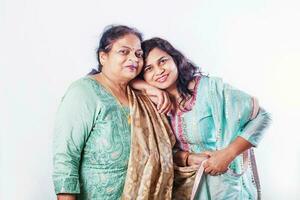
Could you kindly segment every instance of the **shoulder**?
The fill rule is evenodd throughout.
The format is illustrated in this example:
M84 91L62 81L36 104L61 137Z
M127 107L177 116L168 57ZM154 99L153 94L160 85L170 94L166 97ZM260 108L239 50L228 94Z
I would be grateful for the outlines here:
M195 81L196 83L194 91L194 97L196 101L196 104L200 104L203 105L203 103L207 102L209 98L209 77L205 75L203 75L195 77Z
M198 95L196 96L202 96L199 98L205 99L209 102L210 102L217 97L220 98L222 98L224 89L224 83L222 79L223 78L218 77L202 75L200 81L199 80L199 85L197 91Z
M87 77L83 77L71 83L66 92L63 98L63 99L67 98L71 99L75 99L76 101L81 100L95 99L97 97L96 93L95 84L91 79Z
M223 79L219 77L212 76L208 77L207 75L207 81L209 86L212 87L219 87L224 85Z
M220 95L223 91L232 90L237 90L236 88L229 84L223 81L223 79L219 77L217 77L211 76L213 77L208 77L208 86L209 90L212 94L216 94L216 93Z
M200 88L199 87L199 86L203 87L203 86L207 87L214 84L222 84L223 82L222 78L209 76L207 75L202 75L200 76L196 76L194 79L194 80L196 83L196 87Z
M197 93L201 93L206 92L209 87L209 79L211 78L205 75L201 75L201 76L194 77L196 78L194 79L196 84L194 87L195 87L196 94Z
M81 78L71 83L68 89L68 91L72 90L80 92L81 90L81 92L85 91L86 92L92 90L94 86L92 85L94 85L91 79L87 77L82 77L84 78Z
M201 75L199 78L199 84L206 85L208 84L211 78L212 77L210 77L206 75Z

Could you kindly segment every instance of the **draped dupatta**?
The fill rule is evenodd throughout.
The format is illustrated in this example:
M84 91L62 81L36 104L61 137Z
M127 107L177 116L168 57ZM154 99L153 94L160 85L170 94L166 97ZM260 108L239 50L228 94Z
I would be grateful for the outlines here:
M228 84L224 84L222 80L218 78L210 79L209 89L212 106L212 110L216 129L217 145L217 149L222 149L226 147L239 136L245 139L255 147L259 144L265 132L265 129L269 126L271 119L270 114L258 106L256 99L241 91L234 88ZM230 165L227 173L228 173L235 177L241 177L247 170L251 170L253 175L253 179L255 183L257 192L257 199L261 199L261 190L253 148L251 148L236 158L232 163L236 167L235 171L230 168Z
M139 93L136 93L128 87L127 91L129 99L131 116L131 149L126 179L122 198L123 200L134 199L162 199L166 200L171 199L174 173L173 168L172 148L175 142L175 139L172 133L172 130L167 119L164 115L158 113L155 107L149 98Z

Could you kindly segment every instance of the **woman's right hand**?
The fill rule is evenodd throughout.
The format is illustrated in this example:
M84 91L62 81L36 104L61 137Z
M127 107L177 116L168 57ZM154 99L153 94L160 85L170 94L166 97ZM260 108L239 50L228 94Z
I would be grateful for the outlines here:
M152 86L143 80L141 79L135 79L131 81L130 84L133 88L144 92L157 107L158 112L161 113L167 113L171 110L172 106L168 93L165 91Z
M187 162L188 166L199 165L203 162L201 161L203 161L209 158L210 157L209 154L201 153L190 153L187 159Z
M164 114L168 113L171 109L172 108L172 104L170 100L169 95L166 91L150 86L148 86L145 90L146 95L150 98L153 103L156 104L158 112L160 113L164 113Z

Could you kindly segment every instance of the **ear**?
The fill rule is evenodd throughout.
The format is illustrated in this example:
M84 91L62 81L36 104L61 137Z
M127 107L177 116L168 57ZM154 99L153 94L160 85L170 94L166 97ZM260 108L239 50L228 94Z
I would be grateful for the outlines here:
M108 55L106 55L108 54L102 51L98 53L100 54L98 55L99 57L100 62L102 66L106 63Z

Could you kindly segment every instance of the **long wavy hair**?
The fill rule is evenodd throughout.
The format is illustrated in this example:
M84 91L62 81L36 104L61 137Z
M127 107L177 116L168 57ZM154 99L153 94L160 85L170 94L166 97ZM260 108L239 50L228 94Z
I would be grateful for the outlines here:
M183 111L189 110L188 109L184 107L185 103L193 96L194 92L194 91L189 89L188 86L191 81L194 80L195 76L201 76L202 74L199 68L197 67L190 61L178 50L171 45L168 41L158 37L154 37L154 38L142 42L142 46L144 58L145 62L150 52L155 48L157 48L165 52L171 56L175 63L177 67L178 71L178 77L176 83L177 88L180 94L179 108ZM142 71L140 77L143 77L143 69Z
M136 29L131 27L130 27L122 25L110 25L106 27L105 27L100 39L96 54L98 63L98 67L96 71L96 69L94 69L88 74L90 75L100 73L102 69L102 67L99 56L99 53L102 52L109 53L112 48L114 42L119 39L125 36L125 35L132 34L138 37L140 40L141 41L143 40L142 35L143 34Z

